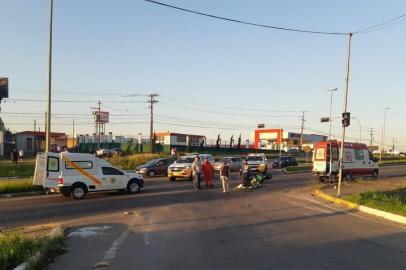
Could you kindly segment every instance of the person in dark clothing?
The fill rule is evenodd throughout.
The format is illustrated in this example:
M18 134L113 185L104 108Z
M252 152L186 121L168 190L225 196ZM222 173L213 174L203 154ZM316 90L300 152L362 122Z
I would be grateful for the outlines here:
M241 182L245 188L250 186L250 182L251 174L250 168L247 161L245 159L243 163L243 164L240 170L240 178Z
M18 158L18 151L15 149L14 148L11 155L13 164L17 164Z
M230 172L229 161L227 160L225 160L221 166L220 171L220 178L222 183L223 189L223 193L228 193L229 191L229 182Z

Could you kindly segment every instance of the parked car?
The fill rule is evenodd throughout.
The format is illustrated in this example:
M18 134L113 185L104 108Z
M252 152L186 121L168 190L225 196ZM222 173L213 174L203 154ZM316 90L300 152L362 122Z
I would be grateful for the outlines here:
M166 158L161 158L157 159L154 159L142 165L136 167L136 172L141 175L146 176L153 177L157 175L165 175L167 174L168 166L170 166L173 162L173 160Z
M238 171L241 167L243 162L241 158L233 157L225 157L214 163L214 169L217 171L219 171L224 161L229 161L229 166L231 171Z
M251 171L255 173L261 173L265 174L267 171L267 159L265 154L261 153L251 153L253 154L248 154L248 156L246 158L247 161Z
M191 171L192 164L197 154L191 154L193 155L183 156L181 157L168 167L168 171L167 174L170 181L175 181L177 177L178 178L187 178L191 180L192 180L192 169ZM214 163L214 158L212 155L208 154L201 154L198 156L200 156L202 163L206 158L212 163Z
M111 154L111 150L109 149L99 149L101 150L96 150L96 153L97 157L105 157L110 155Z
M110 151L110 155L113 156L117 155L118 156L123 156L125 154L123 150L120 148L112 148Z
M297 166L298 164L298 163L295 157L282 157L277 159L272 162L272 167L275 168L284 168L290 166Z

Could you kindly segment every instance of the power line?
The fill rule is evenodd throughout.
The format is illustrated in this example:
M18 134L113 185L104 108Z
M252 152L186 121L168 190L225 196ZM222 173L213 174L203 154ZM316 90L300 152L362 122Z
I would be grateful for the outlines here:
M92 100L52 100L52 102L61 103L93 103L96 101ZM46 100L36 99L8 99L7 102L11 102L15 101L20 102L43 102ZM103 103L120 103L118 104L125 103L145 103L141 101L130 101L126 100L124 101L103 101Z
M178 10L194 14L221 20L237 23L253 26L278 30L296 32L312 34L335 35L347 35L350 33L340 32L332 32L318 31L299 29L276 26L266 25L257 23L249 22L241 20L229 18L219 16L200 12L172 5L166 4L161 2L149 0L144 0L144 1L169 8Z
M398 23L402 21L403 18L406 18L406 13L399 16L383 22L360 30L354 32L354 34L359 34L373 32L381 30L387 27Z

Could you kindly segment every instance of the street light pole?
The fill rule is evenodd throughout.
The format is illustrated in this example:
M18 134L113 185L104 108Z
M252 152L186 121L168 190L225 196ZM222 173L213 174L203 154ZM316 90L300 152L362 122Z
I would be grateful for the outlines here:
M49 45L48 66L48 85L47 104L46 131L46 135L45 152L48 152L50 150L51 142L51 100L52 78L52 39L53 17L53 0L49 0Z
M344 113L347 113L348 98L349 82L350 59L351 53L351 42L353 33L350 32L348 35L348 47L347 51L346 72L345 84L344 105ZM338 188L338 192L337 194L339 198L341 195L341 187L343 172L344 150L345 135L346 131L346 127L343 125L342 129L341 144L340 154L339 161L339 171Z
M384 123L382 132L381 143L380 160L381 163L382 161L382 156L384 149L385 140L386 126L386 118L387 110L391 109L389 108L391 107L385 107L384 110Z
M335 89L331 89L327 90L330 92L330 106L329 123L329 134L328 138L330 141L331 137L331 135L332 123L331 125L332 119L332 108L333 96L333 92L338 90L338 88L333 88Z

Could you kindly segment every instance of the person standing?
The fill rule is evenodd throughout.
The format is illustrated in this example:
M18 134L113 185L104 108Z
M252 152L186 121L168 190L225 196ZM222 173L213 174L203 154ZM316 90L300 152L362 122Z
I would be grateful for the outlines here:
M20 162L22 162L24 158L24 151L22 148L19 150L19 154Z
M200 179L202 172L202 164L199 156L196 156L194 161L192 164L192 172L194 188L196 190L200 190L201 188L200 183Z
M14 148L11 154L11 156L13 164L17 164L18 158L18 153L16 149Z
M248 160L244 160L243 164L240 170L240 177L241 183L242 183L244 187L248 187L250 185L250 181L251 173L249 165L247 161Z
M177 159L177 150L175 147L171 149L171 154L172 158L176 161Z
M212 165L208 159L206 157L202 166L202 169L205 181L205 187L208 188L208 187L212 188L213 186L213 179L214 169Z
M222 184L223 189L223 193L228 193L229 191L229 176L230 172L229 161L225 160L221 166L220 169L220 177Z

